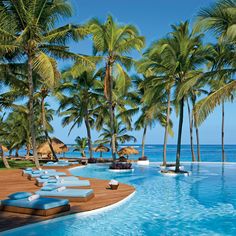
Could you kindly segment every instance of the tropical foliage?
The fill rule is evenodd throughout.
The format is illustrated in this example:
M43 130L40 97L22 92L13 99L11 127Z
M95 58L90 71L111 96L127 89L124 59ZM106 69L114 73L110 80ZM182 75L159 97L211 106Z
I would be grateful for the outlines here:
M32 154L38 168L37 147L43 142L47 141L55 159L57 159L50 136L53 131L52 121L56 113L62 118L62 127L69 126L69 136L73 130L84 126L86 131L86 138L77 137L74 151L79 151L84 158L87 146L89 151L89 158L93 158L93 130L99 133L99 139L96 143L110 145L112 157L114 161L120 144L137 141L132 132L132 130L142 130L142 156L145 156L145 139L148 129L154 128L157 123L164 130L163 159L163 166L167 165L168 157L167 147L169 135L177 135L176 165L176 172L180 171L179 167L181 154L182 134L183 123L188 121L189 129L192 161L201 161L199 132L200 126L214 110L216 106L221 105L222 109L222 118L221 122L222 134L222 161L226 160L224 149L224 129L225 103L233 101L236 88L236 82L234 78L236 70L236 21L236 0L220 0L209 7L199 10L197 18L193 27L186 21L171 26L171 31L165 36L156 40L141 53L145 45L145 38L141 35L136 26L129 24L121 24L109 14L104 23L95 17L83 25L74 25L70 24L57 27L60 20L72 16L72 6L65 0L36 0L6 1L0 0L0 70L1 74L0 83L0 154L7 168L9 165L3 153L3 147L7 147L10 156L14 151L17 156L19 150L25 148L27 159ZM74 48L70 51L68 46L70 41L83 40L87 35L92 44L92 55L76 54ZM204 42L206 31L212 33L215 38L215 44ZM179 120L177 134L173 133L172 127L176 125L172 121L174 110ZM62 59L67 61L69 66L59 69L57 62ZM140 54L139 60L135 60L133 52ZM185 109L188 113L188 120L184 117ZM196 136L197 152L194 145Z
M82 137L82 139L79 135L75 140L75 143L73 151L77 151L81 153L81 157L86 157L85 150L88 143L88 139L86 137Z
M114 111L115 107L113 97L114 77L118 76L122 83L125 84L128 77L128 75L124 69L125 68L129 70L133 63L132 57L126 56L134 49L139 51L143 48L144 44L144 37L140 36L137 28L132 25L123 25L117 24L114 20L112 16L108 16L108 17L105 23L101 23L98 19L92 19L90 22L90 28L93 38L93 44L94 54L99 56L104 62L105 71L104 82L104 94L107 100L108 104L110 117L111 141L112 156L114 160L116 158L115 123L115 116Z

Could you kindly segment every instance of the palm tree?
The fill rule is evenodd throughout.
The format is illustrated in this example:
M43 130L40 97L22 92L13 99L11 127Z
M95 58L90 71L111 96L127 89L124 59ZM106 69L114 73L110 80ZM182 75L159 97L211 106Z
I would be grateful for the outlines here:
M195 114L198 118L198 124L202 123L213 109L216 105L221 104L222 108L221 134L222 152L222 161L225 162L224 139L224 117L225 113L224 108L224 104L226 100L233 100L232 90L233 86L231 85L234 81L232 79L232 73L227 73L227 71L233 69L232 63L232 59L235 55L235 51L234 47L227 42L221 40L215 45L211 45L211 54L208 55L208 62L209 60L208 66L211 70L204 75L210 86L210 91L209 95L197 103L196 107ZM224 89L230 85L230 87L228 90ZM222 94L223 90L226 93Z
M32 140L31 135L29 129L29 123L28 116L29 112L28 105L20 105L12 104L13 110L14 111L10 112L4 123L3 132L4 143L6 143L8 147L11 151L15 149L16 151L25 146L27 151L26 158L29 158L29 153L32 147ZM45 142L45 137L44 130L42 127L42 113L40 103L40 101L35 99L34 108L35 114L35 118L34 122L37 128L36 131L36 137L37 143ZM53 118L54 111L52 109L48 109L48 105L46 102L44 106L45 125L48 133L53 131L51 124L50 126L50 122Z
M36 127L41 126L46 138L47 142L48 142L54 157L57 159L56 155L51 144L51 140L48 133L53 130L49 123L53 119L52 115L53 111L48 108L48 104L44 101L49 95L50 91L54 85L46 84L40 78L36 73L33 74L34 80L35 93L34 96L34 110L35 116ZM24 99L28 97L29 91L27 81L27 75L25 69L25 64L20 65L13 65L9 68L6 68L11 77L4 78L4 82L9 86L10 90L3 94L2 96L11 98L11 100L16 101L20 99ZM15 109L19 109L28 116L28 108L20 107L14 104L12 105ZM27 156L29 156L30 147L33 145L31 144L27 146Z
M140 102L142 102L141 114L140 115L136 121L134 125L135 125L135 129L138 130L143 129L142 144L142 158L144 155L145 141L148 125L150 128L154 126L156 122L160 123L162 127L163 126L166 127L167 120L166 111L166 104L164 104L162 100L164 96L156 98L155 97L155 101L150 101L146 98L150 98L149 94L150 90L147 86L145 87L146 83L148 79L144 75L144 79L137 77L135 77L135 83L140 95Z
M236 35L235 30L236 24L235 20L236 16L236 1L234 0L219 0L214 4L207 8L201 9L198 15L196 26L196 29L204 29L213 31L218 37L225 38L233 42L236 42Z
M188 113L189 121L190 137L190 143L192 158L192 162L195 162L196 160L194 151L193 138L193 130L194 122L193 111L192 113L193 109L190 108L189 99L185 100L187 101L187 105Z
M112 90L113 92L114 73L115 67L120 73L120 77L122 75L124 84L127 76L122 66L128 69L131 67L133 60L127 55L134 49L140 51L144 45L144 38L140 36L137 29L132 25L122 25L118 24L113 20L112 16L108 16L106 21L103 25L98 19L94 19L90 21L90 28L93 38L93 46L95 55L100 55L105 63L105 67L104 88L104 94L108 102L109 106L110 121L111 133L111 143L112 157L115 161L116 155L115 146L115 133L114 122L115 118L114 111L113 97Z
M163 64L168 68L174 68L173 73L173 78L175 78L175 102L176 109L179 113L178 139L177 142L176 163L176 167L175 171L179 172L181 149L182 128L183 124L184 114L184 104L186 99L188 95L184 89L183 91L182 85L190 81L199 79L202 75L202 71L197 68L205 62L205 56L208 51L208 48L203 47L201 40L203 35L196 35L192 32L189 32L189 25L187 21L178 25L171 26L173 30L170 34L170 36L162 40L160 44L163 48L162 52Z
M115 150L117 150L120 142L121 143L129 142L131 141L136 142L136 138L134 136L127 134L128 130L127 130L126 126L124 126L122 121L118 119L120 118L119 117L115 117L114 123L115 141ZM111 144L111 138L112 134L110 126L109 128L110 123L109 122L102 130L102 132L99 137L100 139L96 141L96 143L103 144Z
M28 113L21 112L24 110L23 106L22 106L18 109L20 110L15 109L11 112L9 114L5 120L2 132L2 135L3 143L9 150L11 153L14 149L16 152L16 156L18 156L18 150L24 146L30 147L31 145L31 139L29 131L29 128Z
M218 45L213 45L213 51L211 56L212 71L216 70L216 72L229 67L230 65L230 61L233 56L234 56L235 52L233 51L233 47L226 42L222 41L217 44ZM212 80L210 83L211 87L211 91L215 91L219 89L228 83L232 81L227 75L223 75L225 76L216 76L216 81ZM221 103L222 107L222 115L221 134L222 154L222 160L224 163L225 159L224 140L224 118L225 114L224 105L224 101L223 99ZM233 95L231 95L231 99L233 100Z
M167 161L166 154L167 150L168 134L172 134L170 124L171 102L171 90L174 85L175 81L173 74L173 67L168 67L164 65L160 48L161 48L161 40L153 43L149 49L144 53L144 57L138 63L138 71L145 74L147 76L145 82L146 92L144 95L144 99L147 104L154 104L159 103L165 99L167 103L166 110L166 116L165 129L163 149L163 166L166 166Z
M235 28L236 24L234 19L236 18L236 2L233 0L220 0L210 7L203 9L199 12L195 28L198 30L201 29L205 29L213 31L218 38L220 42L228 42L228 45L233 47L236 40ZM218 104L222 103L222 117L224 116L224 106L222 101L232 100L231 99L232 92L234 92L236 88L236 80L232 80L227 83L223 84L216 90L211 92L208 97L201 101L197 104L197 108L195 112L198 119L199 124L204 120L209 113L213 111ZM224 77L231 77L236 72L235 67L235 52L230 59L226 56L229 60L228 61L228 67L226 68L212 71L210 75ZM222 160L224 160L224 154L223 145L224 139L223 140L224 131L223 133L224 122L222 118Z
M12 98L8 97L9 96L4 96L4 94L1 94L0 97L0 115L1 113L0 120L0 158L2 158L4 165L6 168L10 168L9 164L7 160L4 155L2 144L5 139L4 137L5 133L4 128L5 130L5 123L4 119L5 113L2 114L2 109L4 108L11 107L13 101ZM1 80L0 82L2 82Z
M56 62L53 57L67 58L72 56L72 54L68 52L65 43L70 38L76 39L81 36L84 37L84 29L80 30L71 25L66 25L55 29L55 25L58 19L71 16L71 7L66 0L57 0L53 1L47 0L43 0L27 1L29 0L16 1L12 0L8 1L0 0L0 6L1 10L0 17L1 20L0 33L1 50L6 53L13 59L18 59L21 55L22 61L27 60L27 72L29 92L29 114L30 128L32 140L33 153L35 160L36 166L39 167L39 162L37 156L34 117L34 93L33 72L37 73L42 79L48 83L53 83L58 77L57 67Z
M4 133L3 129L4 125L4 118L2 117L4 117L3 115L0 119L0 133L1 131L0 140L0 157L3 161L4 165L6 168L10 168L10 166L4 154L3 149L3 145L2 145L4 138L3 139Z
M99 104L99 95L96 91L95 87L96 81L96 74L94 70L81 71L78 75L72 73L71 68L64 73L66 80L62 82L58 89L61 93L56 93L60 100L60 106L58 110L60 111L60 115L64 116L62 124L65 126L71 123L73 124L70 129L69 134L76 125L80 126L84 120L84 122L86 127L88 143L90 158L93 158L93 153L91 132L91 128L94 124L95 120L94 116L96 112L96 109Z
M53 148L52 144L52 140L50 136L49 137L48 129L50 129L50 127L48 127L48 124L46 116L47 116L47 111L45 107L48 104L45 104L45 100L49 95L50 89L43 85L40 90L40 91L35 94L35 98L39 97L40 100L41 114L40 120L44 134L49 146L53 156L57 162L58 160L57 156ZM52 109L51 112L53 112Z
M81 157L86 157L85 151L86 147L88 144L88 139L86 137L82 137L82 139L79 135L75 140L76 144L75 145L75 149L74 147L73 151L79 151L81 153Z
M152 123L154 123L154 120L149 120L151 121L150 124L147 122L149 122L148 118L146 114L146 110L147 109L143 108L142 107L141 114L136 121L134 125L136 130L138 130L143 129L142 142L142 157L146 156L145 155L145 144L146 134L148 126L148 125L152 126Z
M197 99L197 98L203 94L208 94L208 92L202 88L205 84L206 83L201 81L193 86L191 86L188 93L189 93L189 100L190 100L192 105L192 109L190 109L190 105L187 99L187 103L189 116L190 132L190 140L192 156L192 161L195 161L194 149L193 142L193 127L195 127L196 134L197 148L197 161L199 162L201 161L200 152L199 132L199 129L197 123L197 119L196 115L195 110Z
M133 84L132 78L126 75L125 81L120 72L116 72L113 83L113 109L115 117L117 116L118 119L121 120L128 130L132 130L132 116L138 112L138 106L140 102L138 95L137 89L134 89ZM101 80L96 80L96 90L99 94L98 101L99 105L96 107L94 115L95 121L94 125L97 131L100 131L103 127L105 123L109 129L110 118L108 110L109 105L108 105L103 93L104 89L104 85L102 79L105 73L103 68L97 72L98 77ZM114 152L117 152L116 148Z

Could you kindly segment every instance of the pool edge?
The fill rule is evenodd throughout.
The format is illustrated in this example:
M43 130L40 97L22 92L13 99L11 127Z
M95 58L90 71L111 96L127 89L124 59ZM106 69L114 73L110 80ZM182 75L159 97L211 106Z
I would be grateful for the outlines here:
M3 236L6 234L13 233L17 233L18 230L31 228L32 227L49 223L53 222L60 221L63 219L68 219L76 216L76 218L83 217L85 217L100 214L109 211L118 207L124 204L132 198L136 194L136 190L130 194L126 197L119 201L113 204L100 208L88 211L83 212L75 213L69 215L53 218L54 219L45 220L38 222L15 228L8 230L2 231L1 230L0 235Z

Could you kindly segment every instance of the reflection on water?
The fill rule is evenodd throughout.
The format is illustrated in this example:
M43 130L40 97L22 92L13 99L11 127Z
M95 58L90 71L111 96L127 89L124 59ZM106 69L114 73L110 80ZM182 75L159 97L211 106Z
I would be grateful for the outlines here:
M191 185L191 190L190 192L191 196L195 197L198 202L206 207L212 207L219 203L231 204L236 208L236 195L235 186L236 188L235 179L235 168L229 168L225 165L221 165L217 167L211 169L211 171L202 173L200 170L200 165L196 165L196 168L192 171L194 171L194 179L198 178L198 181L195 181L193 185Z

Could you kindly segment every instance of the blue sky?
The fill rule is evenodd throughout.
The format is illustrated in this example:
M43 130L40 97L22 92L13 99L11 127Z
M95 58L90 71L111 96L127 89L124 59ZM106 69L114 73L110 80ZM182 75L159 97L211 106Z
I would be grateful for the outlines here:
M71 23L81 24L94 17L104 20L108 14L112 14L120 23L130 23L135 25L146 38L146 46L149 46L151 42L165 36L171 29L170 25L175 24L181 21L190 20L191 24L193 22L199 9L202 7L206 7L215 2L216 1L210 0L130 0L71 0L74 11L74 16L68 20L60 22L60 24ZM221 133L221 110L219 106L200 127L200 140L202 144L216 144L220 143ZM67 135L69 127L62 128L61 123L61 118L55 117L53 124L55 130L54 135L60 138L67 143L73 143L76 136L86 136L85 127L75 128L72 132L70 136ZM234 144L234 141L236 130L234 123L235 112L233 109L234 104L226 104L225 113L225 140L227 144ZM164 130L158 124L154 128L148 131L146 143L151 144L159 144L163 143L163 136ZM91 41L88 39L77 43L70 43L70 47L73 51L81 53L91 54ZM189 130L187 113L185 111L185 116L182 141L185 145L189 143ZM174 125L174 137L169 139L169 144L175 144L177 139L177 134L178 120L173 111L172 118ZM130 132L138 139L137 143L141 142L142 133L135 131ZM98 133L93 130L93 140L96 140ZM56 101L50 99L50 102L53 103L53 107L57 106ZM60 68L63 68L67 63L59 63ZM204 40L209 41L211 37L208 34ZM136 58L140 56L135 53L134 55Z

